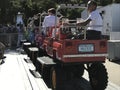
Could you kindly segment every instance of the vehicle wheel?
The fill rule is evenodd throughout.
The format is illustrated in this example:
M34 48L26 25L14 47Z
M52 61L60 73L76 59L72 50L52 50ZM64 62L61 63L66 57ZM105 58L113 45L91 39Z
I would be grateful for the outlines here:
M44 81L49 88L50 86L50 68L43 66L41 70L41 74Z
M108 75L106 69L104 65L100 63L95 63L91 65L88 70L89 74L89 75L91 86L93 89L94 90L104 90L106 88L108 81Z
M50 76L51 80L50 78L51 86L52 90L57 90L61 87L59 86L62 86L63 81L62 70L60 68L56 67L52 67L51 70L51 75Z
M79 78L82 77L83 73L84 75L84 65L79 65L81 66L76 66L75 72L74 73L75 77Z

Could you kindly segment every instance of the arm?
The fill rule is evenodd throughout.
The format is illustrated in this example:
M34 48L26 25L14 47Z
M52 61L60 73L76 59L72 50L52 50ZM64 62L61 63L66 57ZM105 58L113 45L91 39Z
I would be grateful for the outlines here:
M76 24L79 26L85 26L90 23L91 19L87 18L89 19L87 19L84 21Z

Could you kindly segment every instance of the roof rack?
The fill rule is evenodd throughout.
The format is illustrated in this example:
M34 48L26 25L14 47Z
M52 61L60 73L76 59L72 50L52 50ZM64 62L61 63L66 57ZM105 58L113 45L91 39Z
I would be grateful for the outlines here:
M61 4L57 7L60 9L61 8L81 8L85 9L86 8L85 5L81 4Z

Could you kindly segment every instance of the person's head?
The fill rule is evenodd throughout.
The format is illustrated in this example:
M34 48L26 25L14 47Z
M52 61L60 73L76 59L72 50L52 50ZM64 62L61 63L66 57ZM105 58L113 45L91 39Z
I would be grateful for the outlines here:
M52 15L54 15L56 13L55 8L50 8L49 10L48 8L48 13Z
M90 0L89 2L88 0L87 7L88 11L91 12L95 10L96 10L97 6L97 3L94 1Z

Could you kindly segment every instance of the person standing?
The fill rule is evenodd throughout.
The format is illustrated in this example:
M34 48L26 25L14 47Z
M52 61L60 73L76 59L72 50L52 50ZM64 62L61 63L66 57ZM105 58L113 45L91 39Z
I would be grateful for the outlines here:
M18 36L17 44L17 48L21 47L20 46L21 40L25 39L24 38L24 28L23 24L19 23L20 24L17 24Z
M18 12L16 20L16 26L18 33L17 48L21 47L20 46L21 39L22 41L24 38L24 28L23 15L22 13Z
M88 25L86 33L87 39L101 39L101 37L102 33L101 35L102 29L103 21L101 16L97 10L96 11L97 7L97 3L96 2L91 0L92 1L88 1L87 5L87 9L89 13L89 15L87 19L82 22L76 24L80 26L84 26Z
M50 8L49 10L48 8L48 16L45 16L44 20L43 21L43 26L42 24L43 28L43 33L45 36L49 28L55 26L56 24L56 22L57 24L59 20L58 19L55 14L56 14L56 10L54 8Z
M4 55L5 45L1 42L0 43L0 60L4 59L5 58L7 57L5 56Z

